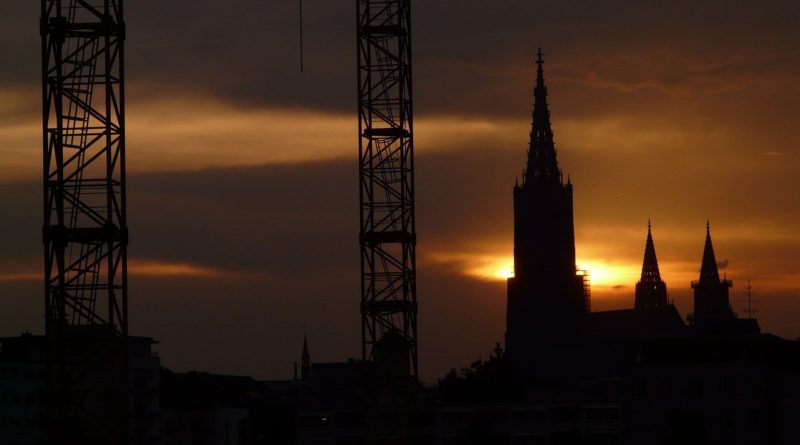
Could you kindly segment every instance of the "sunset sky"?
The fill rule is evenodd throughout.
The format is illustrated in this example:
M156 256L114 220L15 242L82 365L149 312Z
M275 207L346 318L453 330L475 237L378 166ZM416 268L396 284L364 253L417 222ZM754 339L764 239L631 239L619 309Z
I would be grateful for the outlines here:
M574 184L577 262L592 273L592 310L632 307L650 218L661 271L680 313L691 312L691 281L698 276L707 219L722 272L734 281L730 299L741 317L747 281L750 277L762 330L791 338L800 337L800 5L795 1L671 1L668 6L638 1L423 0L413 2L413 30L420 352L422 378L429 382L488 353L505 335L505 278L512 267L512 186L525 164L537 46L542 46L559 164ZM131 334L156 337L163 364L180 372L193 369L266 378L289 378L307 330L312 361L339 361L360 355L355 20L354 0L304 0L305 72L299 73L297 0L127 0L126 9L128 194ZM0 2L0 299L0 337L43 332L39 1Z

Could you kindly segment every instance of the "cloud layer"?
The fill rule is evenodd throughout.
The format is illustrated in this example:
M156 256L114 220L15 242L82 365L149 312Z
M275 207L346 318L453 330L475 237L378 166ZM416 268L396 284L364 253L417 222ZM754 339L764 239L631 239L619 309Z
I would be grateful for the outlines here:
M133 333L158 337L165 364L181 369L197 368L270 377L288 377L304 328L311 334L315 360L337 360L358 354L358 267L355 163L351 159L177 172L136 173L130 177L131 275L131 316ZM511 257L511 179L519 164L519 153L492 150L442 151L419 156L418 170L419 284L423 374L429 381L453 366L465 364L504 338L505 285L500 277L479 276L487 262ZM761 321L767 330L793 337L800 330L796 323L798 282L794 259L800 240L789 231L780 230L773 216L774 231L734 217L713 227L718 259L730 261L725 271L737 284L732 293L735 308L740 308L744 281L750 275L761 302ZM593 286L593 307L598 310L630 306L644 246L646 216L637 207L611 201L607 207L596 209L586 203L606 196L602 189L593 191L579 182L576 186L576 226L578 259L610 275ZM40 241L37 237L39 186L34 182L4 184L0 206L15 209L16 218L2 218L2 233L10 235L0 250L0 264L24 276L0 281L0 313L4 313L5 336L25 329L40 330L41 286L35 275L39 267ZM705 219L665 213L656 204L654 234L662 272L669 285L670 294L684 313L691 311L689 281L696 278L702 251ZM263 351L256 354L231 345L255 343ZM630 201L639 199L631 185Z

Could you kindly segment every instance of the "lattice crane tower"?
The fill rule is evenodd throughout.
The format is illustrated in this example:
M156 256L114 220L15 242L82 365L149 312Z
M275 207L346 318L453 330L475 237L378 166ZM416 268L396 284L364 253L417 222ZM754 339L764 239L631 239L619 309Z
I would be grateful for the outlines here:
M126 222L124 62L125 27L123 17L123 0L41 0L41 17L43 97L43 170L44 213L43 236L45 263L45 329L48 345L49 434L53 442L66 439L58 434L74 434L71 438L82 437L84 443L121 443L127 433L127 352L124 345L128 330L127 293L127 254L128 232Z
M410 18L410 0L358 0L358 81L359 103L361 296L362 331L362 354L365 361L375 362L382 343L399 343L408 351L399 366L416 378L418 374L417 335L416 255L412 86Z

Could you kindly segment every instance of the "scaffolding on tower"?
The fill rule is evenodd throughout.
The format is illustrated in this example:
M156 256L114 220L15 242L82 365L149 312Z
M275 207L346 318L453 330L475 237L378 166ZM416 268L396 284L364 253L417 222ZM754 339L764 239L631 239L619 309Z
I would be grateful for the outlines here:
M47 341L46 435L48 443L125 443L127 439L128 410L127 385L127 241L125 175L124 39L123 0L41 0L41 15L43 100L43 235L45 266L45 334Z

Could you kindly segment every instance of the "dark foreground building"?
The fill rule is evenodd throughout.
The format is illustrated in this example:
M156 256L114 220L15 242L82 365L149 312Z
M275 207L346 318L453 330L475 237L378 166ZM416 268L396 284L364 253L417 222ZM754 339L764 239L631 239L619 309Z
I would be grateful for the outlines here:
M44 428L47 411L47 377L46 370L48 342L47 336L24 334L17 337L0 338L0 444L39 445L45 440ZM152 350L153 338L131 336L126 339L129 412L128 430L131 445L153 445L161 443L159 395L160 381L160 359ZM107 385L101 365L94 364L87 370L78 366L74 374L78 380L75 387L79 394L90 394ZM88 424L73 423L72 428L90 430L95 427L93 422L95 417L104 415L95 411L89 401L81 407L87 414L82 420Z

